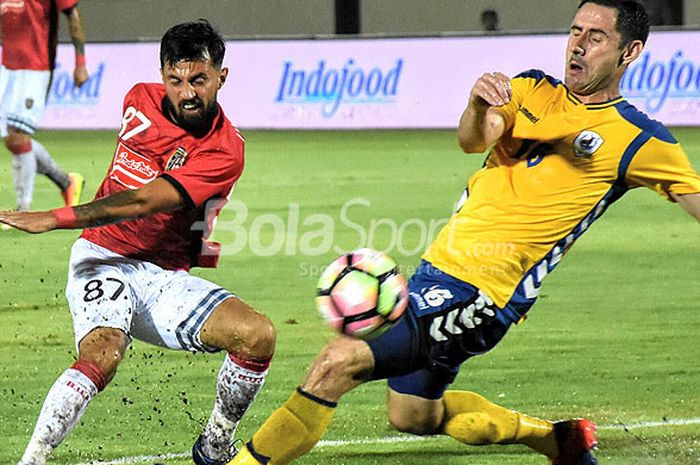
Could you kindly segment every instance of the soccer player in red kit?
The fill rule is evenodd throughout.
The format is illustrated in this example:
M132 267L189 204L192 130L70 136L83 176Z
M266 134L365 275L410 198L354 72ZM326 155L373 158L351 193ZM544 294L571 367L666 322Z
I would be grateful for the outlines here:
M58 22L58 11L62 11L68 19L70 35L75 49L74 83L80 88L88 79L84 51L85 37L83 25L77 6L78 0L0 0L0 29L2 33L2 64L0 68L0 134L13 157L12 165L18 210L29 210L32 200L36 172L46 175L60 188L65 205L76 205L79 201L84 179L77 173L67 173L59 167L42 144L32 138L45 107L47 93L55 63Z
M110 382L132 338L174 349L204 352L227 351L218 377L214 407L211 417L193 448L193 460L200 465L225 464L235 453L233 437L237 424L262 386L275 345L275 329L268 318L222 287L187 273L191 266L215 266L219 252L215 244L206 241L214 220L232 191L243 169L244 140L224 114L215 97L227 78L228 69L222 66L225 45L220 35L205 20L173 26L161 40L160 58L163 84L137 84L126 94L114 158L94 202L45 212L0 212L0 221L33 234L56 229L87 228L72 248L66 293L73 318L79 359L60 376L48 393L33 435L19 465L43 465L51 452L74 428L91 399Z

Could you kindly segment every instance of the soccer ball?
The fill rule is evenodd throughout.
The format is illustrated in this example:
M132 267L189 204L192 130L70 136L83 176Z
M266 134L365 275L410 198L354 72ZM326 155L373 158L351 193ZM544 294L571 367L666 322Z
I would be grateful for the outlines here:
M367 248L363 248L339 257L327 267L318 281L316 303L320 313L335 331L357 338L370 339L383 333L393 325L403 313L406 308L408 300L408 293L406 282L398 270L396 263L384 253Z

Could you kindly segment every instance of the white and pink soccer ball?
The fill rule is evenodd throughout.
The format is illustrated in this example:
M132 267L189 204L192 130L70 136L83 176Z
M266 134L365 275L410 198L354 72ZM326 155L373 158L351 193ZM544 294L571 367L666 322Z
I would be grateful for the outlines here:
M373 338L383 333L392 326L405 311L408 301L408 292L406 282L399 272L396 263L384 253L367 248L363 248L339 257L327 267L318 281L316 303L319 311L332 329L343 334L363 339Z

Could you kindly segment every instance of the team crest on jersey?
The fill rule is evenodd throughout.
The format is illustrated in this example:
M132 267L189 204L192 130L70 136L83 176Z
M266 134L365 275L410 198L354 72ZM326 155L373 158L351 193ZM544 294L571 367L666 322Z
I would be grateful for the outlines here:
M589 158L601 147L605 140L596 132L589 130L584 130L576 137L573 144L576 157L584 157Z
M171 156L166 164L165 171L169 171L180 167L184 165L187 157L187 152L184 148L180 146Z
M25 105L27 109L32 109L34 102L35 101L31 98L27 98L25 102Z
M120 143L118 144L111 170L109 175L110 179L131 189L137 189L152 181L158 176L159 172L157 164L148 158L139 154Z

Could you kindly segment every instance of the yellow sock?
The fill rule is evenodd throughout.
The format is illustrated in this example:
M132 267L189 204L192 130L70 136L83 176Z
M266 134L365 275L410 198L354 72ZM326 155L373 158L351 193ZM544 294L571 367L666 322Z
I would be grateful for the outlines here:
M284 465L289 463L312 449L321 438L327 429L335 409L335 403L324 401L297 389L282 407L276 410L253 436L252 440L243 450L239 452L229 465L255 465L259 464Z
M553 428L553 423L508 409L492 403L478 394L466 391L447 391L444 396L445 418L442 429L444 433L463 443L474 445L503 444L523 444L543 454L551 457L557 455L557 443Z

